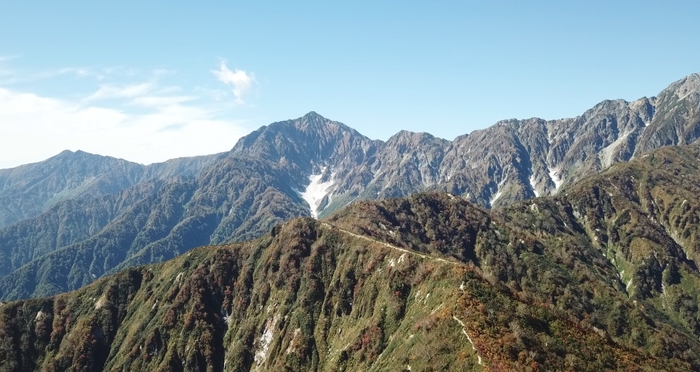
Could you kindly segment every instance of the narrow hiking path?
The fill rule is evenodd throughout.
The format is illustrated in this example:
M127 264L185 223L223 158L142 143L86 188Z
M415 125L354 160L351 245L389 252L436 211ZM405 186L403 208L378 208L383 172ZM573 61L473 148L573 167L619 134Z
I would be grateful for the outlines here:
M330 230L342 233L367 242L383 246L389 249L412 255L417 256L423 259L432 260L456 266L463 266L471 269L466 263L451 261L441 258L431 256L407 249L395 246L391 244L366 236L355 233L350 231L325 222L320 222L321 226ZM461 331L466 337L472 350L475 352L478 364L483 367L483 360L474 342L467 332L465 324L453 313L453 319L458 322L461 327ZM464 282L458 288L464 293Z
M320 222L321 226L328 228L332 230L338 231L343 233L354 237L360 239L389 248L395 250L420 257L424 259L433 260L457 266L468 266L461 262L450 261L445 259L424 254L411 250L395 246L385 242L377 240L373 238L355 233L350 231L328 223L326 222Z

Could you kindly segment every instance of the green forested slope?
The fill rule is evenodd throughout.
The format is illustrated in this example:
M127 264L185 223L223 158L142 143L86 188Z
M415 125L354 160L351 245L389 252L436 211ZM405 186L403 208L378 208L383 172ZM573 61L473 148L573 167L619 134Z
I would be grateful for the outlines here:
M563 190L558 197L539 198L489 212L449 194L420 194L402 199L356 203L323 221L296 219L274 228L270 234L249 243L199 248L164 263L125 270L80 290L54 297L7 303L0 308L0 367L12 370L304 370L618 370L676 371L700 369L697 299L700 277L695 263L697 230L697 181L698 147L664 149Z

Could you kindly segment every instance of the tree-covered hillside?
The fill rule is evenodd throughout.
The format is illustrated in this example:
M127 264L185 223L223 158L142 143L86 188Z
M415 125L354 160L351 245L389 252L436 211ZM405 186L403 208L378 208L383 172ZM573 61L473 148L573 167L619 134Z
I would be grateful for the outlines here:
M124 270L77 291L52 297L7 303L0 307L0 367L10 370L202 370L606 370L675 371L700 369L700 333L697 308L700 279L697 264L698 174L700 146L666 148L564 189L559 196L529 200L489 212L451 194L425 193L401 199L356 203L322 220L296 219L278 226L262 238L245 243L198 248L167 262Z

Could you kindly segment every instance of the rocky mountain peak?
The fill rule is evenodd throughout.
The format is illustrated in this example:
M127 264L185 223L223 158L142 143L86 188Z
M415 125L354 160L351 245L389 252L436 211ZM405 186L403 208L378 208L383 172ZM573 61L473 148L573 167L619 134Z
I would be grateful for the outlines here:
M640 144L635 151L635 156L663 146L694 143L700 136L700 74L695 73L687 76L671 84L658 95L654 102L655 107L653 118L648 124L639 140Z
M113 159L113 158L105 156L90 153L80 150L74 151L66 149L61 152L60 153L49 158L48 161L55 161L59 160L62 161L66 160L83 159L91 158L98 159Z
M231 151L231 155L250 156L278 163L278 162L293 163L309 171L313 165L344 154L359 143L372 142L367 138L363 136L353 129L341 123L327 119L313 111L297 119L278 122L263 127L240 139Z
M700 94L700 74L694 73L680 80L675 84L676 95L679 99L683 99L687 97L692 94L696 95Z
M330 121L331 120L327 119L321 115L314 111L310 111L299 119L298 120L306 124L313 124L322 125Z
M59 156L63 157L68 156L70 156L74 154L74 152L68 149L66 149L60 152L60 153L56 155L57 157Z
M392 147L393 146L416 146L434 143L435 142L443 142L447 143L450 142L440 138L434 136L429 133L423 132L413 132L405 130L401 130L401 131L394 135L389 138L386 143L386 146Z
M660 101L679 101L688 98L694 98L697 100L700 96L700 74L696 73L693 73L676 81L671 84L661 92L659 93L658 97Z

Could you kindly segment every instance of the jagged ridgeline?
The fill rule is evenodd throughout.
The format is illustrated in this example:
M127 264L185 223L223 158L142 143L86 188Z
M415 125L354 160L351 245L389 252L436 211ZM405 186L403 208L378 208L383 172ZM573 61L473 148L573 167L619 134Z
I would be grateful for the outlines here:
M308 218L295 219L278 226L261 238L245 243L197 248L167 262L124 270L77 291L52 297L7 303L0 307L0 368L7 370L161 370L165 371L278 370L586 370L675 371L700 369L700 321L697 308L700 279L698 268L700 146L663 148L564 189L559 195L521 202L490 212L451 194L424 193L401 199L356 203L320 221Z
M82 152L64 152L46 161L0 171L0 299L9 300L52 295L80 288L99 278L127 267L165 261L198 246L248 240L262 236L274 226L295 217L308 216L323 218L355 201L400 197L423 191L446 191L486 208L501 207L537 196L555 195L570 184L605 170L612 164L636 158L662 146L692 144L700 135L700 75L693 74L670 85L655 97L628 102L622 100L604 101L575 118L555 120L530 119L502 121L487 129L472 132L449 141L424 133L399 132L386 142L368 139L353 129L312 112L300 118L269 124L240 139L229 153L193 158L177 159L147 166Z

